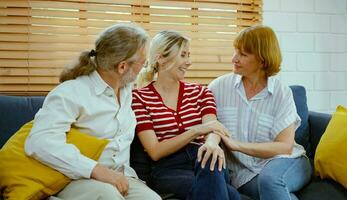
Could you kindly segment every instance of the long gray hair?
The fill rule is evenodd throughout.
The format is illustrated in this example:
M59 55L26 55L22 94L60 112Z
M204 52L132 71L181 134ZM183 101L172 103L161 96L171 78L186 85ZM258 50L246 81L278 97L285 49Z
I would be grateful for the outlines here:
M60 75L60 82L62 82L73 79L83 75L87 75L93 72L97 68L101 68L107 70L112 70L121 62L128 59L130 63L135 61L131 60L138 50L146 45L149 40L148 34L140 27L133 24L118 24L107 28L98 37L95 42L95 50L81 52L79 57L78 62L71 66L64 69Z

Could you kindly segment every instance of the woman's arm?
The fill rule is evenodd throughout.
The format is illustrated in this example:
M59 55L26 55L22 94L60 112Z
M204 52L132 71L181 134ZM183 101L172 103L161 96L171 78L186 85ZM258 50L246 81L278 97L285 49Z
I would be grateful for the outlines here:
M294 141L295 127L294 123L286 128L277 135L273 142L257 143L248 143L237 141L232 139L227 136L220 135L223 141L228 148L232 151L238 151L246 154L252 156L265 159L270 158L277 155L286 154L291 154L293 149Z
M155 133L154 130L147 130L139 132L138 135L139 138L146 151L147 151L152 160L156 161L173 153L177 151L185 146L201 134L195 129L190 129L179 135L175 137L159 142Z

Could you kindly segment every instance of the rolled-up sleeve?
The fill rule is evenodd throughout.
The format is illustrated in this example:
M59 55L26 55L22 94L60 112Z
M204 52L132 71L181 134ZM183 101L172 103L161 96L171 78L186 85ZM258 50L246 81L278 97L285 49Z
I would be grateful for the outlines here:
M34 121L34 125L25 143L25 150L26 154L55 169L72 179L86 178L90 178L91 173L97 162L81 154L79 150L75 145L66 143L66 133L70 130L71 126L79 116L79 110L78 101L75 100L71 91L65 91L58 87L49 94L46 98L43 106L36 115Z
M281 104L275 115L274 122L275 122L273 127L271 131L271 134L275 137L282 131L290 125L294 123L295 127L295 130L300 126L301 120L297 112L292 92L290 88L286 88L283 92L281 99L280 97Z

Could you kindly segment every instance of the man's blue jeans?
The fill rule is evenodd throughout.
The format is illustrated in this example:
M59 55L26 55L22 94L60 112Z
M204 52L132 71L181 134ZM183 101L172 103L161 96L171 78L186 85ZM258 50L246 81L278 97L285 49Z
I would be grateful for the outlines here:
M217 167L215 167L214 171L210 171L209 164L208 162L203 170L201 164L196 161L197 157L198 145L190 144L184 148L173 154L153 163L154 168L152 169L151 178L151 186L157 193L169 193L174 194L176 198L191 200L239 200L240 198L238 191L229 184L228 177L225 170L219 171Z
M299 190L310 181L312 170L308 157L302 156L298 158L278 158L274 159L267 163L260 173L250 181L238 189L240 192L250 197L255 200L272 200L276 199L281 200L299 200L293 193Z

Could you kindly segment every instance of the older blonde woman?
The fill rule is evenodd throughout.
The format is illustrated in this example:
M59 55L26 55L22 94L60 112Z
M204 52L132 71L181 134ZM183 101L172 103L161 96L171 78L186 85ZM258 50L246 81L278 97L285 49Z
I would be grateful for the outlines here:
M245 29L239 33L234 42L235 51L232 61L234 65L233 73L222 76L213 81L209 86L215 97L218 110L218 119L230 130L231 137L221 135L223 141L230 153L228 168L230 168L232 184L240 190L254 199L269 200L277 199L282 200L297 199L293 192L297 191L309 181L311 174L310 164L303 147L295 143L294 138L295 130L300 124L300 119L296 111L293 96L289 87L283 85L272 76L280 71L281 55L276 35L271 28L264 26L255 26Z

